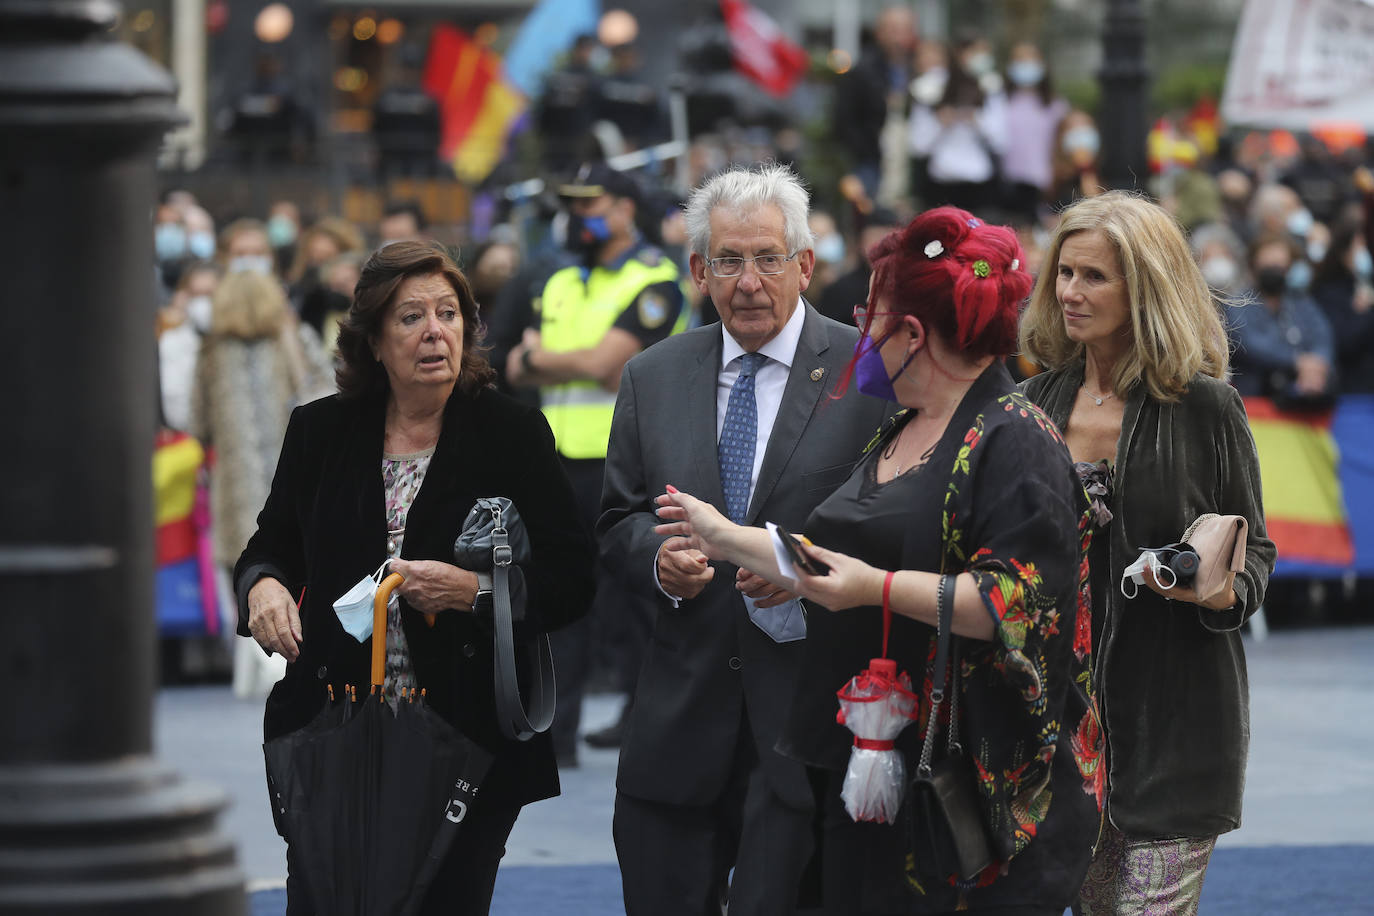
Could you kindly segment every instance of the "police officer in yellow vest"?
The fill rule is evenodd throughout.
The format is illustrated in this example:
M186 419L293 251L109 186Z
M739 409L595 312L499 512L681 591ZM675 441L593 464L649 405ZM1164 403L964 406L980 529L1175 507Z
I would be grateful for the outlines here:
M507 379L515 386L538 386L542 406L590 531L598 513L609 434L622 368L632 356L669 335L686 329L689 316L675 263L643 240L635 225L639 195L634 179L601 163L584 165L572 180L558 188L568 210L567 245L579 261L553 273L533 305L538 327L526 329L523 340L507 357ZM575 765L581 698L592 656L592 636L621 631L636 612L629 607L633 599L602 575L594 620L584 620L552 635L558 682L558 706L552 737L561 766ZM617 673L624 689L631 690L639 664L632 651Z

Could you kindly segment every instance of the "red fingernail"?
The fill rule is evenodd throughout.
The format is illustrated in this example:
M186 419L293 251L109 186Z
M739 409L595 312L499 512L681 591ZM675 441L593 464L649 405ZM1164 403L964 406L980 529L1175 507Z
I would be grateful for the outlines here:
M670 484L666 486L667 492L675 494L679 492L675 487Z

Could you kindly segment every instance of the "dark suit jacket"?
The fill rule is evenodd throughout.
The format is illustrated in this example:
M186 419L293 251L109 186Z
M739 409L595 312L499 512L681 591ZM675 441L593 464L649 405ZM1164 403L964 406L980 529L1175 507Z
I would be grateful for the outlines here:
M735 583L736 566L720 563L707 589L675 610L654 583L655 555L664 538L654 534L653 500L670 483L724 510L716 447L716 389L722 349L721 325L713 324L665 340L632 359L623 373L611 434L598 532L603 560L629 585L656 597L658 612L621 753L617 787L630 796L673 804L700 805L717 800L728 779L741 727L749 726L765 771L784 802L800 808L811 805L811 793L802 765L774 751L804 642L776 644L751 621ZM814 507L842 482L892 406L851 390L838 402L827 397L851 356L858 332L823 317L807 304L805 322L746 520L751 525L770 521L799 530Z
M306 587L301 613L304 640L300 656L268 697L264 727L268 739L303 726L321 709L330 683L338 696L346 683L368 690L371 639L361 644L341 628L332 603L386 558L386 529L382 473L385 397L344 400L332 396L298 408L292 413L270 495L258 519L258 527L235 567L235 584L239 599L239 633L247 635L247 590L265 574L279 578L295 596ZM501 495L511 498L527 526L533 559L527 570L531 616L516 642L532 640L535 629L552 629L583 616L591 602L594 555L589 536L580 525L571 489L554 451L552 434L539 411L485 388L468 397L456 390L448 403L436 451L408 515L402 558L453 561L453 543L476 497ZM495 765L516 778L501 781L515 787L514 801L522 803L557 794L559 784L548 735L517 743L501 736L494 713L493 642L489 623L464 612L440 612L432 628L402 600L401 614L416 676L431 706L465 735L496 754ZM521 683L528 683L529 672L520 666Z

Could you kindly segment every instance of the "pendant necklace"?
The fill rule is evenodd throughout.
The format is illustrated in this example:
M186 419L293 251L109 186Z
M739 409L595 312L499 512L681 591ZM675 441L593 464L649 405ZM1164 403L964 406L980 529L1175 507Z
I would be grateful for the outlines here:
M893 474L894 478L901 476L904 472L913 470L925 464L931 457L938 444L938 439L910 466L904 468L899 461ZM902 433L898 433L892 440L882 453L882 458L891 460L894 456Z
M1096 406L1101 406L1105 400L1109 400L1116 396L1113 391L1101 396L1094 394L1086 388L1086 385L1082 385L1082 389L1090 398L1094 400Z

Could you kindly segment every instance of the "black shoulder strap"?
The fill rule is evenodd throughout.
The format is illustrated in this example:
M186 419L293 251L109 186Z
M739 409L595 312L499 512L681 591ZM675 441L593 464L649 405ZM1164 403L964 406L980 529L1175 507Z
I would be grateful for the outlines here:
M506 737L522 741L528 740L536 733L546 731L552 722L556 706L556 690L552 656L547 634L540 634L528 651L532 681L531 688L531 709L527 715L520 695L515 659L510 580L511 551L507 529L498 526L492 533L493 553L493 623L495 643L494 663L495 697L498 722Z

